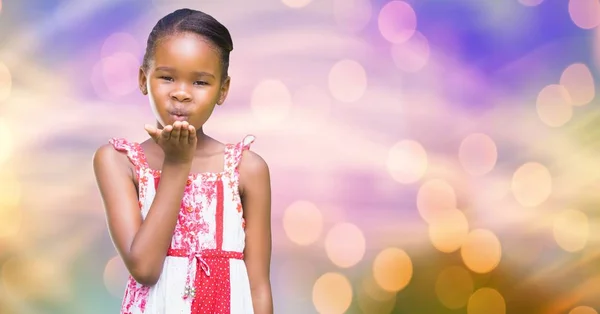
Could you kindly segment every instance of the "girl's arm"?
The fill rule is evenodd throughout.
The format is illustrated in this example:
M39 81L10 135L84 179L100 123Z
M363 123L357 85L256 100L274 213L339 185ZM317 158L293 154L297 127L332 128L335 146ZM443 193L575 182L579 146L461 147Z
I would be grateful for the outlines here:
M161 177L161 181L153 203L145 220L142 219L132 170L125 155L117 151L110 145L106 145L99 148L94 156L93 163L97 182L104 204L109 232L117 251L120 255L133 278L139 283L145 285L154 285L159 279L176 224L181 201L191 164L164 163Z
M149 134L165 152L165 156L162 167L161 181L146 218L142 220L131 164L125 154L118 152L110 145L105 145L99 148L93 158L94 171L105 209L110 236L118 252L131 275L139 283L145 285L154 285L159 279L176 224L196 145L196 136L195 129L186 123L176 122L174 126L167 126L162 130L147 128Z
M242 161L239 166L240 178L240 190L246 224L245 230L246 236L246 244L244 254L249 277L254 311L257 314L273 314L273 305L270 278L271 242L271 193L269 169L265 161L258 155L250 151L244 151Z

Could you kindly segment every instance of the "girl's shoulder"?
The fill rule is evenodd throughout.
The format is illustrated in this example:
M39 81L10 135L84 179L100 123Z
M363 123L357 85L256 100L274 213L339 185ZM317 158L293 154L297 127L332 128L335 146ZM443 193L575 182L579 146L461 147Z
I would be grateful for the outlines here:
M101 145L94 154L94 164L103 164L116 165L130 162L137 166L143 162L143 152L139 143L122 137L113 137L108 140L107 143Z

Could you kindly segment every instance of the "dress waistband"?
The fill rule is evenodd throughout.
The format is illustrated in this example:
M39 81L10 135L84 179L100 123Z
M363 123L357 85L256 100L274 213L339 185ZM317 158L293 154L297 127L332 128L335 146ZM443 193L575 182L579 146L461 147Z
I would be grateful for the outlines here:
M215 249L207 249L196 252L191 251L184 249L174 249L170 248L167 253L167 256L180 257L188 257L192 258L193 257L200 256L204 259L222 258L231 259L243 259L244 255L242 252L231 251L227 251Z
M210 277L210 268L206 260L223 259L236 259L243 260L244 256L243 252L227 251L212 249L202 250L198 252L191 252L185 249L172 249L170 248L167 253L167 256L188 258L189 260L186 278L186 285L184 295L184 300L189 297L194 298L202 273ZM191 283L191 273L194 259L198 265L193 287Z

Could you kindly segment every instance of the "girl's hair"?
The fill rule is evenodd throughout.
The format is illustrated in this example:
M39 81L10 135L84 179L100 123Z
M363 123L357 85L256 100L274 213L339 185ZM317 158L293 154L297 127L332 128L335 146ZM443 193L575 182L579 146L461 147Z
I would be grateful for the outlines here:
M148 70L152 58L153 58L156 46L159 41L164 38L173 35L187 32L196 34L206 39L215 46L220 54L222 66L222 80L228 78L229 55L233 48L233 44L231 36L227 28L210 15L200 11L185 8L179 9L165 16L159 20L152 30L148 38L146 50L143 60L142 66L144 70Z

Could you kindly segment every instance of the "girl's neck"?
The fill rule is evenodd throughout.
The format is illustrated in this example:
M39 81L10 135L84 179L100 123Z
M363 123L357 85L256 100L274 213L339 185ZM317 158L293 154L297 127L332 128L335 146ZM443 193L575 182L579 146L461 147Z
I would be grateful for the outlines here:
M196 150L200 150L204 148L211 142L211 138L204 133L202 127L201 127L196 130L197 143L196 146Z

